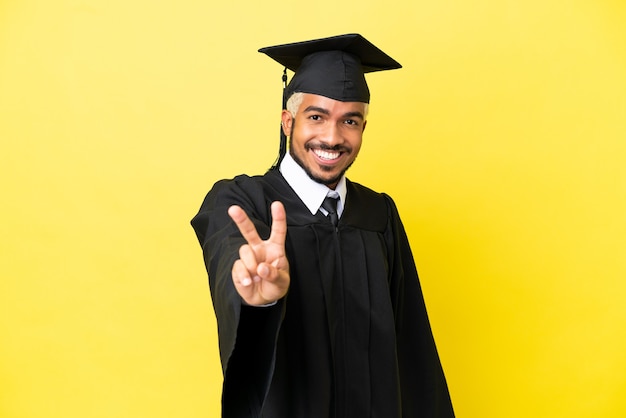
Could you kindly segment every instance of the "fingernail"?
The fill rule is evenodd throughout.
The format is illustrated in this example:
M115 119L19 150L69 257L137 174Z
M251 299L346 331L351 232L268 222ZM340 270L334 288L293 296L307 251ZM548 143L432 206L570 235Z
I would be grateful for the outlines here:
M261 281L261 277L259 276L254 276L253 279L254 282L259 282Z
M244 279L243 278L241 282L242 286L248 286L252 283L251 279L247 278Z

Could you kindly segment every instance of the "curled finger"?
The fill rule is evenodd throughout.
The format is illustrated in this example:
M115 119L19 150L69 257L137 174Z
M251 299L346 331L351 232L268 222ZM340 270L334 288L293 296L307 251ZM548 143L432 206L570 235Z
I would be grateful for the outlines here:
M233 281L236 287L242 286L243 287L249 287L252 283L252 279L250 274L248 270L244 264L241 260L236 260L232 268L231 272Z

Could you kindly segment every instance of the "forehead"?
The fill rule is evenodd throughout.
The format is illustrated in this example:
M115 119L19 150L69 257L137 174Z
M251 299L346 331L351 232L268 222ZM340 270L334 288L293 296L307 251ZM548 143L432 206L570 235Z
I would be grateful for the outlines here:
M339 113L356 112L365 113L366 103L360 102L344 102L332 99L324 96L308 93L304 93L303 96L302 103L300 104L299 111L303 112L312 107L319 108L329 111L331 113Z

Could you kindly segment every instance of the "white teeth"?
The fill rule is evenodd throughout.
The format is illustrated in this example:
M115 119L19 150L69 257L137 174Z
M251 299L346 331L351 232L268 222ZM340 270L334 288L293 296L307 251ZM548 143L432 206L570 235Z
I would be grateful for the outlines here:
M340 154L339 152L333 152L315 149L316 150L313 150L316 155L322 159L328 160L332 160L337 158L341 155Z

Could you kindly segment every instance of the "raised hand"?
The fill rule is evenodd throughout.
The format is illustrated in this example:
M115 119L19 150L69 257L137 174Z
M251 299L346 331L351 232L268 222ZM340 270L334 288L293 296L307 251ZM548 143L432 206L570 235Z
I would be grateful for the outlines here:
M235 223L247 243L241 246L239 252L239 259L233 264L232 273L233 282L239 294L248 305L263 305L272 303L285 296L288 290L290 281L288 261L285 254L285 243L287 227L285 209L281 202L273 202L271 206L272 221L270 237L266 241L262 241L254 225L242 208L238 206L232 206L228 209L228 213Z

